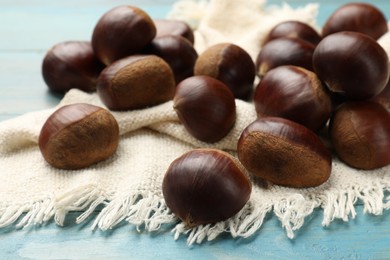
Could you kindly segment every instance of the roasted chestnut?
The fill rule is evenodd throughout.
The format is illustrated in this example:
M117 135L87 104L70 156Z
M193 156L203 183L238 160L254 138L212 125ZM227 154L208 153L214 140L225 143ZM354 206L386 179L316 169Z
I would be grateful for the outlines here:
M323 37L337 32L346 31L351 31L360 32L365 34L371 37L376 40L386 33L388 30L387 20L384 15L379 9L372 5L368 3L348 3L338 8L328 19L325 23L323 27L322 34Z
M272 117L264 117L258 119L245 128L240 137L237 146L238 158L245 168L253 175L277 185L298 188L312 187L320 185L328 180L331 172L331 156L329 152L316 134L307 128L299 124L284 118Z
M251 183L249 177L246 175L245 170L236 158L225 152L215 149L195 149L184 154L172 162L164 176L162 187L163 195L168 208L188 226L191 227L203 224L210 224L228 219L233 216L241 210L249 199L251 192Z
M345 96L349 99L356 100L362 100L371 98L381 92L387 83L389 78L389 59L385 51L377 42L367 35L355 32L339 32L325 37L317 46L313 55L313 64L314 70L320 79L325 82L330 91L338 93Z
M212 143L218 141L227 135L235 123L236 117L236 111L235 100L233 94L225 84L218 80L208 76L194 76L184 80L177 85L175 95L173 101L175 109L180 120L189 133L196 138L202 141Z
M156 19L155 18L154 23L157 29L156 38L171 35L177 36L181 36L185 38L192 44L194 44L194 33L192 29L186 22L178 20L166 19Z
M334 148L339 158L347 164L352 167L360 169L369 170L380 168L390 164L390 113L384 107L374 102L364 101L356 102L347 102L338 108L331 118L329 125L329 134Z
M52 166L57 168L70 170L83 168L104 160L113 155L117 148L119 140L119 128L117 122L110 112L103 108L88 104L80 103L64 106L55 111L47 120L42 127L39 137L39 148L45 160Z
M152 41L156 34L156 28L153 21L145 11L133 6L127 5L125 6L119 6L112 9L105 13L98 21L93 31L92 40L92 46L97 56L104 64L108 65L117 60L127 56L139 53L143 48Z
M113 63L104 69L98 78L97 93L104 104L111 110L127 110L140 109L160 104L173 98L175 90L175 82L173 72L167 63L162 59L154 55L134 55L119 60Z
M255 76L255 65L248 53L243 49L235 44L227 43L220 43L222 44L217 44L210 47L200 54L195 64L194 75L205 75L210 76L219 80L226 84L231 90L236 98L244 100L249 100L253 92L253 87Z
M42 75L45 82L50 89L57 92L66 92L71 89L74 88L89 92L96 90L97 79L100 73L104 68L104 66L97 58L94 53L90 42L82 41L65 41L67 42L62 42L55 45L48 51L44 58L42 65Z
M165 36L161 36L154 39L150 45L146 48L145 53L157 55L166 61L170 66L174 74L176 83L178 83L188 77L193 76L194 72L194 66L198 55L192 44L187 40L180 36L170 35Z
M316 131L323 127L328 120L332 109L332 104L329 92L318 78L314 72L296 66L286 65L280 66L269 71L262 79L256 88L254 96L254 102L257 113L259 117L269 116L282 117L304 125L314 131Z
M320 42L321 38L318 32L309 25L299 21L291 20L289 21L285 21L278 24L271 29L267 35L266 39L263 41L263 45L268 42L274 39L279 38L287 37L288 38L298 38L306 41L316 46Z
M309 70L313 70L312 65L312 57L314 50L315 46L307 41L297 38L289 38L285 37L283 38L277 38L265 44L262 48L256 59L256 63L257 75L262 77L270 70L279 66L286 65L292 65L299 66L305 68Z

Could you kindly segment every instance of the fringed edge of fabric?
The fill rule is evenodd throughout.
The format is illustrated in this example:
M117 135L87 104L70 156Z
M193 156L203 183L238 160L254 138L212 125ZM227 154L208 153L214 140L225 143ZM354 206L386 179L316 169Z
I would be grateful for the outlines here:
M337 219L347 221L356 217L355 205L360 201L363 205L363 213L382 215L384 210L390 209L390 196L385 193L390 192L390 188L383 184L377 183L368 187L358 188L353 186L347 187L342 191L328 190L322 197L315 200L300 194L293 194L286 198L266 204L251 199L240 212L226 221L189 228L179 221L167 207L162 197L152 193L141 191L137 193L119 197L109 200L113 194L108 194L92 185L85 186L74 189L55 198L21 205L4 206L0 208L0 229L14 224L18 228L27 228L31 226L43 224L53 219L58 225L62 226L66 217L69 212L82 211L76 220L77 225L82 223L95 212L99 212L92 224L91 229L99 228L104 231L115 228L118 224L124 221L136 226L138 230L144 229L151 232L159 230L161 226L167 224L174 225L172 232L175 240L182 236L187 236L187 245L199 244L206 240L209 241L213 240L223 233L229 233L234 238L247 238L256 234L264 222L266 215L272 212L279 219L289 238L294 239L294 232L304 225L305 218L311 214L316 208L323 208L323 218L322 225L327 226ZM99 211L98 207L103 207Z

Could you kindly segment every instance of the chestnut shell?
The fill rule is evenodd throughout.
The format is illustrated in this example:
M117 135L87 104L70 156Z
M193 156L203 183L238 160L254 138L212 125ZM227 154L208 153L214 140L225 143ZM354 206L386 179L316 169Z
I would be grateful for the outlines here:
M55 111L47 120L44 124L41 130L38 141L40 150L45 160L54 167L62 169L80 169L91 165L106 159L112 155L116 150L119 142L119 127L115 119L110 112L103 108L88 104L80 103L64 106Z
M331 157L330 153L316 134L307 128L290 120L276 117L264 117L258 119L245 128L240 137L237 146L238 158L245 168L253 175L277 185L299 188L318 186L328 180L331 172Z
M237 159L225 152L214 149L196 149L182 155L171 163L164 177L162 187L163 195L168 208L186 224L190 227L202 224L209 224L225 220L231 217L240 211L249 199L251 192L251 183L243 168L239 163Z
M157 38L167 36L169 35L180 36L186 39L193 45L194 43L194 34L192 29L186 22L178 20L166 19L155 19L154 21L155 27L156 25L157 32L155 37Z
M199 140L210 143L217 142L228 134L235 124L236 116L236 109L234 96L230 90L225 84L218 80L208 76L194 76L184 80L177 85L175 95L173 101L174 107L181 122L190 134Z
M329 133L334 148L340 159L352 167L360 169L369 170L379 168L390 164L390 113L382 106L374 102L364 101L358 102L347 102L340 106L332 116L329 125Z
M194 71L194 75L205 75L210 76L219 80L226 84L231 90L236 98L244 100L249 100L253 92L253 87L255 76L255 64L247 52L237 45L229 43L220 43L210 47L200 54L195 64Z
M265 44L262 48L256 59L256 74L262 77L270 70L279 66L286 65L292 65L299 66L312 71L313 69L312 62L312 58L315 46L308 42L298 38L289 38L286 37L282 38L277 38Z
M377 42L367 35L355 32L339 32L325 37L317 46L313 55L313 64L314 70L320 79L324 81L330 91L338 93L352 100L363 100L371 98L381 92L387 84L389 77L389 59L385 51Z
M363 33L371 37L376 40L378 39L388 31L388 27L387 20L384 15L379 9L372 5L368 3L349 3L340 7L328 18L323 27L322 36L325 37L329 35L337 32L346 31L351 31Z
M181 36L171 35L162 36L155 38L147 48L145 49L145 53L157 55L166 61L170 66L174 74L176 83L177 84L188 77L193 76L194 72L194 66L197 59L198 55L192 44L187 40Z
M286 65L275 68L268 72L259 83L255 90L254 101L256 111L259 117L268 116L282 117L304 125L314 131L316 131L323 127L328 120L332 109L332 102L329 93L318 78L315 73L297 66Z
M267 35L266 39L264 40L263 45L268 42L274 39L279 38L287 37L288 38L298 38L306 41L314 45L316 45L321 41L321 37L317 31L309 25L299 21L292 20L288 21L285 21L278 24L273 27Z
M86 41L65 41L67 42L62 42L55 45L48 51L43 60L42 67L42 75L45 82L50 89L57 92L66 92L72 88L76 88L84 91L91 92L96 90L97 79L100 73L105 67L97 58L93 50L91 43Z
M172 70L164 60L154 55L134 55L116 61L102 71L98 79L97 92L103 103L111 110L127 110L140 109L157 105L170 100L173 98L176 86Z
M133 6L128 5L124 6L118 6L111 9L102 16L97 23L94 28L91 41L94 50L97 56L104 64L108 65L117 60L140 52L144 47L152 41L156 34L156 28L153 21L145 11Z

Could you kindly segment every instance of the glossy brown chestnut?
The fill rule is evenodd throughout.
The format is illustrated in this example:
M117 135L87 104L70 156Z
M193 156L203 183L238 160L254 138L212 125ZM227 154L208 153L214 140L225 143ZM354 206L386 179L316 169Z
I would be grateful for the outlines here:
M333 146L339 158L350 166L360 169L369 170L379 168L390 164L390 113L382 106L374 102L364 101L358 102L348 102L343 104L333 115L330 121L329 128L329 132Z
M52 114L43 125L39 137L39 148L45 160L51 165L57 168L70 170L83 168L104 160L110 157L116 151L119 140L119 128L116 120L108 110L89 104L79 103L61 107Z
M97 56L104 64L108 65L117 60L133 54L139 53L144 47L152 41L156 34L156 28L153 21L146 12L136 7L127 5L125 6L119 6L112 9L105 13L98 21L93 31L92 40L92 46Z
M290 120L276 117L266 117L258 119L245 128L239 139L237 147L238 157L245 168L252 174L277 185L299 188L318 186L327 181L331 172L331 156L329 152L316 134L307 128Z
M154 55L134 55L119 60L104 69L98 78L97 93L104 104L111 110L127 110L140 109L160 104L173 98L175 90L175 82L172 70L164 60Z
M156 38L170 35L181 36L185 38L192 44L194 44L194 34L192 29L186 22L178 20L166 19L155 19L154 22L155 25L157 30Z
M248 53L243 49L235 44L227 43L222 43L211 46L201 54L199 56L195 64L194 75L206 75L217 79L225 83L232 91L236 98L244 100L248 100L251 96L253 92L253 87L255 75L255 65Z
M286 65L280 66L269 71L262 79L256 88L254 96L254 102L257 113L259 117L268 116L282 117L299 123L309 128L315 132L324 126L328 120L332 109L332 104L329 92L318 78L314 72L296 66Z
M347 97L348 99L359 100L369 99L378 94L383 90L389 79L389 59L385 51L377 42L367 35L355 32L339 32L325 37L317 46L313 55L313 66L316 73L320 79L324 81L330 91L338 93Z
M209 224L225 220L233 216L241 210L249 199L251 192L251 183L242 166L237 159L225 152L215 149L196 149L182 155L171 163L164 177L162 187L163 195L168 208L188 226L191 227L203 224Z
M342 6L335 11L328 19L325 23L323 27L322 34L323 37L337 32L346 31L351 31L360 32L365 34L377 40L384 34L388 31L387 20L384 15L379 9L372 5L368 3L349 3Z
M42 75L45 82L50 89L57 92L66 92L71 89L74 88L89 92L96 90L97 79L100 73L104 68L104 66L97 58L94 53L90 42L82 41L68 41L66 42L62 42L55 45L48 51L44 58L42 65Z
M169 35L167 36L162 36L155 38L145 51L145 52L149 54L153 54L158 56L165 60L170 66L174 74L176 83L178 83L188 77L193 76L194 72L194 66L198 55L192 44L187 40L181 36Z
M175 95L173 100L174 106L180 120L189 133L196 138L202 141L212 143L218 141L227 135L235 123L236 115L235 99L231 91L225 84L218 80L208 76L194 76L184 80L177 85Z
M277 38L269 42L264 45L256 59L256 64L257 74L261 77L265 75L268 71L279 66L286 65L292 65L299 66L305 68L309 70L313 70L312 63L312 57L314 50L315 46L307 41L302 40L298 38L288 38Z
M313 29L310 25L299 21L291 20L293 21L285 21L278 24L271 29L263 43L263 45L268 42L274 39L279 38L285 37L290 38L298 38L306 41L316 46L320 41L321 37L317 31Z

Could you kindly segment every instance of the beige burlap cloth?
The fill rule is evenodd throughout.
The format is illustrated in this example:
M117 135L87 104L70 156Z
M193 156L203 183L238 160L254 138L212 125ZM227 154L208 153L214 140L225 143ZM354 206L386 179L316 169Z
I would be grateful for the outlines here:
M331 178L320 187L308 189L294 189L275 186L264 188L255 184L249 202L237 215L223 222L187 229L166 207L161 190L162 179L170 162L185 152L197 147L213 147L223 149L234 154L237 141L242 130L256 118L253 104L237 100L237 122L229 135L219 142L211 145L198 141L190 136L179 122L170 102L146 109L134 111L113 113L119 123L121 138L117 152L110 159L82 170L72 171L59 170L51 167L44 161L36 144L41 127L47 118L56 108L48 110L29 113L0 123L0 228L13 224L22 227L40 224L53 219L61 226L68 212L73 211L80 212L76 223L84 222L99 205L100 212L93 220L92 227L104 230L114 228L119 222L126 221L149 231L157 230L166 223L175 224L173 230L175 239L182 234L186 234L189 243L199 243L206 239L211 240L224 232L228 232L234 237L247 237L253 235L262 225L266 214L271 213L275 214L286 231L288 237L293 238L295 231L303 225L305 217L311 214L316 207L323 209L323 225L328 225L334 219L347 220L356 216L355 205L358 201L364 205L364 212L378 214L390 208L390 166L373 171L353 170L334 158ZM282 20L297 19L316 26L315 22L318 6L310 5L297 9L284 6L265 10L263 1L255 0L237 1L214 0L209 2L182 1L175 5L171 13L171 17L184 19L196 27L196 48L200 52L208 46L218 42L233 42L243 47L254 57L259 50L259 42L271 27ZM83 102L103 106L96 94L89 94L76 90L70 90L59 105ZM386 49L390 46L389 35L385 35L381 41Z

